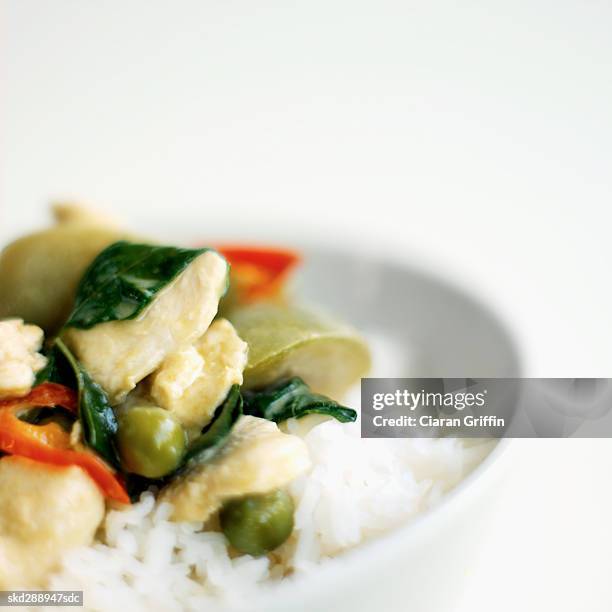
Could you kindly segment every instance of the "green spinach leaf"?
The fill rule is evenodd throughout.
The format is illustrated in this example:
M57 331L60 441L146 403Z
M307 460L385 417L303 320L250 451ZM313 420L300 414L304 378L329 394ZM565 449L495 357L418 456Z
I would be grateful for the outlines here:
M117 431L117 422L108 398L102 387L95 382L84 369L80 368L79 385L79 412L85 439L88 445L95 450L109 463L119 469L120 463L115 445L115 438Z
M257 391L243 391L245 414L256 416L279 423L290 418L298 418L315 413L331 416L341 422L352 422L356 420L357 414L354 410L345 407L325 396L312 393L304 381L297 377L282 381Z
M89 329L98 324L111 321L134 319L147 307L157 294L182 272L193 260L208 249L186 249L174 247L132 243L120 241L109 246L97 256L85 273L78 287L73 310L65 326L83 329Z
M117 430L117 421L107 396L103 390L89 375L66 346L60 339L56 340L48 354L48 361L45 371L46 378L37 379L37 384L47 381L59 383L78 390L79 404L79 417L83 430L83 434L86 444L96 451L102 458L115 467L119 467L119 461L114 441Z
M192 442L185 456L185 464L205 462L211 459L225 444L235 423L242 414L243 402L239 385L233 385L224 401L216 410L212 420L203 430L201 434Z

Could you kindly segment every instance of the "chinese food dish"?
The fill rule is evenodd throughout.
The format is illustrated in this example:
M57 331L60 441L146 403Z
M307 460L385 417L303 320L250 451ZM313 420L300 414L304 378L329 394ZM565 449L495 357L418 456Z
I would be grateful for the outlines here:
M103 217L72 205L55 207L56 226L13 242L0 254L0 589L44 588L84 590L87 609L201 609L211 601L238 605L241 597L311 571L343 551L400 524L431 505L466 474L486 452L485 444L470 445L458 440L361 440L356 409L346 394L372 367L369 344L353 327L298 304L284 286L301 257L290 250L234 246L194 247L167 246L124 230Z

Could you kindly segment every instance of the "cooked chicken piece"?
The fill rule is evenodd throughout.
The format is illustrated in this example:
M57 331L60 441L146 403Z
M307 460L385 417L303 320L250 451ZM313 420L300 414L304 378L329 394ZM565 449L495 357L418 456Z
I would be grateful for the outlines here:
M199 431L210 421L216 408L223 401L233 384L242 384L242 374L247 362L248 345L240 339L233 326L226 319L219 319L213 322L202 338L192 346L169 355L152 377L151 384L151 395L156 404L172 412L186 429Z
M161 493L159 499L173 505L172 521L206 521L219 509L226 500L246 495L265 493L285 486L310 468L310 460L306 445L300 438L282 433L273 422L251 416L242 416L235 425L226 444L210 462L194 466L183 476L177 476Z
M160 293L138 318L131 320L106 322L86 330L71 328L65 331L64 337L68 345L91 375L105 390L113 404L121 402L137 383L156 370L168 355L192 344L204 334L216 314L219 300L226 288L228 268L226 261L214 251L206 251L198 257L171 283Z
M105 509L103 496L96 485L84 471L75 466L53 466L17 456L6 456L0 460L0 589L29 588L39 586L47 573L56 566L64 553L72 548L91 544L95 533L103 518Z
M43 332L39 327L32 325L25 325L21 319L11 319L0 321L0 399L10 397L26 395L30 390L34 382L36 373L46 365L46 358L37 351L41 348L43 340Z

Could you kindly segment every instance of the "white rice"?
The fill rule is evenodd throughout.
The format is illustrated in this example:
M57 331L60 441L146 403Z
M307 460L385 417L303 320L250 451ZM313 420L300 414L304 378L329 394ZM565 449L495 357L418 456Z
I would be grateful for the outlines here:
M270 588L288 572L299 578L311 571L320 571L321 562L405 522L438 502L441 496L460 481L491 449L489 442L472 443L451 439L361 439L359 425L325 421L308 430L300 420L286 423L290 432L303 437L308 446L313 464L312 471L291 484L290 491L296 503L295 528L290 540L270 557L230 556L224 536L216 531L203 531L201 523L169 523L170 506L156 503L153 494L149 492L127 510L108 512L99 540L92 547L75 550L67 555L60 570L50 578L48 588L83 590L86 610L196 610L216 608L220 605L235 609L249 601L264 587ZM374 338L373 352L384 375L390 376L398 365L396 358L391 369L385 362L393 358L388 345Z

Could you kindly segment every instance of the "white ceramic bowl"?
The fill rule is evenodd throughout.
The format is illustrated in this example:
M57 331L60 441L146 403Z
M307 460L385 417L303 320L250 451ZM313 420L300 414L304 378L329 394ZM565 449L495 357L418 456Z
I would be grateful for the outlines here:
M451 612L470 572L472 560L486 534L487 516L493 506L506 469L511 463L512 445L502 440L475 471L448 495L438 506L407 524L326 563L311 575L287 581L259 602L253 602L253 608L271 612L360 611ZM474 377L510 377L519 375L519 362L514 344L504 327L488 309L461 291L430 276L404 266L334 251L317 249L305 252L305 263L297 278L296 288L304 299L322 305L364 330L375 330L392 338L409 353L410 370L403 373L407 376Z

